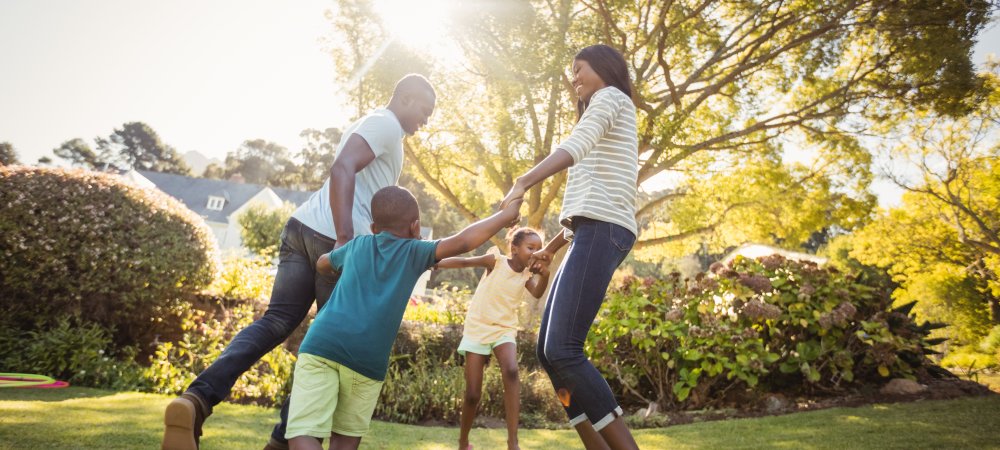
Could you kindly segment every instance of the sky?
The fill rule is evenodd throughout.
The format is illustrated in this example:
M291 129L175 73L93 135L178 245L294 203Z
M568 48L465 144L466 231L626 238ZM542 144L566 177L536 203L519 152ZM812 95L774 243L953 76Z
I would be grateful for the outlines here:
M262 1L258 0L166 1L140 0L2 0L0 6L0 139L13 144L22 162L33 163L65 141L80 137L90 142L129 121L143 121L157 131L163 141L183 153L194 150L220 160L246 140L259 138L273 141L296 153L304 144L298 133L307 128L345 127L353 111L345 105L343 81L336 78L331 57L323 51L321 39L331 28L323 13L333 5L330 0ZM981 64L990 53L1000 56L1000 29L995 19L976 47L975 61ZM884 207L898 203L900 191L884 181L873 186Z

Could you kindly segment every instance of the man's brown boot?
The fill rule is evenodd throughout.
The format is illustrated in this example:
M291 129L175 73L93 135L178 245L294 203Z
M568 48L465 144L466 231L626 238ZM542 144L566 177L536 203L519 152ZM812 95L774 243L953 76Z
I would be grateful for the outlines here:
M205 402L194 393L185 392L179 397L175 399L167 406L164 417L165 429L161 450L198 450L199 440L202 434L202 426L207 415Z

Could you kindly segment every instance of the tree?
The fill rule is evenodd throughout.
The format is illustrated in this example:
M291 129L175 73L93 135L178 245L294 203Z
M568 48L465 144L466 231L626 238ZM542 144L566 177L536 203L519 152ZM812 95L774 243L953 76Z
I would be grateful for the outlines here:
M301 162L299 166L299 177L302 187L307 190L314 190L320 188L328 176L336 156L337 146L341 140L342 134L338 128L327 128L323 130L308 129L301 131L300 136L306 139L305 145L298 154L298 158Z
M299 182L298 166L290 159L287 148L275 143L261 139L246 140L236 151L229 152L225 160L225 178L240 174L247 183L284 187L295 187Z
M214 163L210 163L205 169L201 177L211 179L225 179L225 172L224 168Z
M8 142L0 142L0 165L14 165L20 163L18 157L17 153L12 144Z
M269 208L261 204L252 205L242 214L238 218L241 230L241 236L244 246L254 253L266 258L276 257L279 248L282 229L296 208L294 204L286 202L279 208Z
M75 138L64 142L52 152L57 156L68 161L74 166L87 168L93 170L101 169L107 164L86 142L79 138Z
M995 74L988 74L986 86L992 90L980 107L967 116L952 118L930 111L918 111L887 125L884 152L891 154L894 167L886 173L896 184L907 191L900 206L884 213L873 223L857 233L851 254L863 262L888 269L901 286L894 294L899 301L918 300L917 310L931 317L945 318L957 328L960 337L968 343L983 336L992 325L1000 324L1000 224L1000 126L1000 84Z
M756 2L563 0L550 2L478 2L467 4L452 27L466 59L461 67L431 66L438 92L438 114L421 138L406 140L407 159L420 178L468 221L486 214L519 174L546 156L575 123L575 97L566 70L576 50L592 43L604 42L623 51L634 77L641 155L640 184L670 177L676 181L669 190L646 184L638 218L644 226L637 248L684 241L690 249L695 240L715 239L720 246L731 243L718 230L741 227L741 219L754 218L758 229L803 228L792 235L776 237L790 247L802 245L812 233L829 227L848 228L863 223L873 202L867 191L872 156L856 139L869 124L913 103L930 102L944 114L967 112L982 84L968 59L973 43L995 6L992 1L884 1ZM359 8L342 3L333 28L340 37L368 33L366 41L340 40L355 47L334 56L368 55L390 38ZM551 207L558 204L565 178L559 175L530 190L525 201L528 225L551 223ZM360 80L371 84L388 72L415 67L386 63L391 46ZM734 174L756 173L754 180L781 178L786 189L764 188L750 193ZM791 198L811 198L795 207L810 209L794 216L774 213L774 207ZM372 106L386 100L365 89L351 98L358 105ZM799 164L775 163L788 154L811 153ZM346 58L337 68L360 67L357 59ZM788 220L799 216L808 221L793 225ZM839 207L853 204L846 215ZM698 213L685 218L681 210Z
M142 122L129 122L116 129L106 138L96 138L97 149L103 160L119 168L128 168L178 174L190 176L191 170L174 148L163 143L157 133L148 125Z

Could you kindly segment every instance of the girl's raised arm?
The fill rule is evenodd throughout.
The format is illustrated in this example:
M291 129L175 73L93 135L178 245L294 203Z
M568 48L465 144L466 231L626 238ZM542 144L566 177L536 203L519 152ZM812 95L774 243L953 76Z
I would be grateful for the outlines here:
M496 260L495 254L488 253L480 256L470 257L454 257L446 258L434 265L434 269L449 269L456 268L479 267L483 267L490 271L494 267Z

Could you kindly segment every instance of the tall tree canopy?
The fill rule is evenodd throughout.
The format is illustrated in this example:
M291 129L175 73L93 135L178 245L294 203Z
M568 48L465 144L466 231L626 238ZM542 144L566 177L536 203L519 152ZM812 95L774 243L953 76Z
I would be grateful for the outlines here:
M973 113L959 118L946 117L929 111L917 112L886 124L886 151L892 158L894 171L888 174L905 191L901 205L879 215L877 219L851 236L853 256L862 262L888 269L900 286L895 295L902 301L918 300L917 311L930 317L941 318L955 325L958 337L968 342L985 334L990 326L1000 324L1000 156L1000 83L994 74L986 74L991 93Z
M82 139L76 138L66 141L52 151L55 155L70 162L74 166L84 167L96 170L102 170L108 168L145 170L186 175L191 175L191 170L177 151L172 147L162 142L158 134L148 125L142 122L129 122L116 129L106 138L95 138L96 150Z
M424 133L405 142L409 167L444 201L469 220L486 214L520 174L549 154L575 123L575 99L568 72L572 57L581 47L602 42L623 51L633 76L639 123L642 198L638 216L643 229L637 248L664 248L674 253L689 253L702 241L718 248L748 240L765 240L793 247L803 245L812 234L832 227L848 229L866 221L875 201L867 189L871 179L871 154L857 140L871 124L913 105L927 104L943 115L958 115L972 110L983 83L970 62L971 49L995 6L994 1L877 1L835 0L804 2L767 1L753 2L696 0L656 1L555 1L465 2L449 26L462 51L461 63L447 63L397 43L364 3L341 1L333 19L333 55L342 79L356 81L350 95L360 114L386 101L396 77L409 71L428 74L438 90L438 109ZM551 225L566 179L561 174L531 189L526 199L526 218L531 226Z

